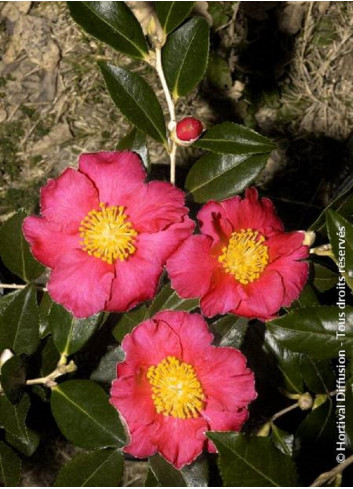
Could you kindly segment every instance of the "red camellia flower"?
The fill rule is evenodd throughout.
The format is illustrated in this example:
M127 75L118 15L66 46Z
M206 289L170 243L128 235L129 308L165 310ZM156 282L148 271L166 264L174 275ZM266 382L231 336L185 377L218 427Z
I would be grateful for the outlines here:
M126 355L125 361L117 365L117 379L113 382L111 390L111 402L125 420L130 438L129 443L123 450L134 456L143 458L159 452L178 469L192 462L205 448L212 452L216 451L215 446L205 437L205 432L210 430L227 431L232 430L239 431L248 417L247 405L256 398L253 373L246 366L246 359L240 351L229 347L216 347L211 345L213 337L209 331L206 323L200 315L183 312L164 311L137 326L121 343Z
M165 261L181 242L192 233L195 224L187 216L183 192L168 183L155 181L144 183L146 173L138 156L131 152L101 152L81 155L79 161L79 171L69 167L56 179L50 180L41 191L41 217L30 216L25 220L23 230L35 258L52 270L48 284L48 292L54 300L62 304L77 317L87 317L101 310L114 311L128 310L140 302L150 299L154 296Z
M298 297L306 282L308 274L308 264L302 260L308 257L308 246L303 246L304 232L285 233L282 222L277 216L272 202L268 198L259 199L256 188L249 188L243 200L238 196L219 202L210 201L199 211L198 218L202 234L189 237L167 261L167 268L173 286L182 298L201 297L201 309L204 315L209 317L230 312L242 316L266 320L274 317L282 306L288 306Z

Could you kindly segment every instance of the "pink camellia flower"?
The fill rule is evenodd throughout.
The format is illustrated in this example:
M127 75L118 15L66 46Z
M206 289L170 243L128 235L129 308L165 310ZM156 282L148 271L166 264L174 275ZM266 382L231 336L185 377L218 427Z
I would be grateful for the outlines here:
M201 309L204 315L209 317L230 312L240 316L265 320L273 318L282 306L288 306L298 297L306 282L308 274L308 263L301 261L308 257L308 246L303 245L305 234L301 231L286 233L271 201L267 198L259 199L256 188L248 188L244 200L238 196L219 202L212 201L203 206L198 215L202 234L189 237L167 261L167 270L170 276L172 285L182 298L201 297Z
M41 190L41 217L32 216L25 219L23 231L35 258L52 270L48 284L48 292L54 300L63 305L77 317L87 317L99 311L124 311L154 296L165 261L181 242L192 233L195 224L187 216L183 192L168 183L155 181L144 183L146 173L138 156L133 152L104 152L80 155L79 169L68 168L56 179L51 180Z
M215 445L206 439L205 432L210 430L225 431L239 431L248 417L247 405L256 398L253 373L246 366L246 358L239 350L228 347L216 347L211 345L213 338L204 319L199 314L171 311L164 311L137 326L121 343L126 356L125 360L117 366L117 379L113 382L111 390L111 401L125 421L130 439L124 451L134 456L143 458L159 452L178 469L192 462L205 448L212 452L216 451Z

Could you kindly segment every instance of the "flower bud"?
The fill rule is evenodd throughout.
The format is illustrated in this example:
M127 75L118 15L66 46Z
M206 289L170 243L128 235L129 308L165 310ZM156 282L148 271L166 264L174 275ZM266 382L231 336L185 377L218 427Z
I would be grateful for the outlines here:
M200 120L192 117L186 117L177 123L175 132L176 136L176 142L182 145L188 146L194 142L199 138L203 131L203 126Z
M298 402L299 408L304 411L312 408L313 404L313 400L312 396L308 393L304 393L299 397Z
M315 232L311 231L305 231L304 234L303 245L310 246L314 243L316 235L315 236Z

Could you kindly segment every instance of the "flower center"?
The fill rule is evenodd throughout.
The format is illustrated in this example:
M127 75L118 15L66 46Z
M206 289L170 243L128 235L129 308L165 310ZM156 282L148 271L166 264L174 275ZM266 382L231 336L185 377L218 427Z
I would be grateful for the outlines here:
M107 206L103 203L100 203L100 210L93 210L89 212L81 222L79 229L82 240L81 245L83 250L92 255L110 264L112 264L117 259L124 261L137 250L133 244L138 233L132 226L124 212L124 206Z
M191 365L180 361L175 356L168 356L156 366L150 366L147 372L147 377L152 387L153 394L152 396L157 412L167 416L171 416L182 419L199 417L199 413L203 407L203 402L205 398L202 388L194 369Z
M218 259L222 264L226 272L233 275L240 283L245 285L259 278L266 267L269 261L268 247L264 244L265 238L256 231L249 229L241 229L240 231L232 233L227 246L222 249L222 253Z

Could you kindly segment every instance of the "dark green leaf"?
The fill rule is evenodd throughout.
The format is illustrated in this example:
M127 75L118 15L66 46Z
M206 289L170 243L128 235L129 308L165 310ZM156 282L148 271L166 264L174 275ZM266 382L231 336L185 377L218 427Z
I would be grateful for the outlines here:
M0 233L0 254L3 261L7 268L16 275L20 277L25 281L29 281L39 277L44 272L44 267L32 257L29 246L22 233L22 225L26 214L23 210L19 210L16 214L6 221L1 228Z
M243 342L246 332L249 320L245 318L241 318L231 314L229 314L224 316L220 319L215 322L211 325L211 330L215 337L215 341L217 345L224 346L228 346L236 348L240 348Z
M279 429L276 425L272 424L271 438L274 444L282 453L291 457L293 452L294 435L286 432L283 430Z
M43 377L47 375L55 370L60 359L60 355L54 343L52 335L51 335L45 339L44 347L41 350L40 355L41 359L40 370L40 375Z
M1 368L1 386L6 396L10 401L11 403L16 404L20 401L23 395L24 390L23 390L26 383L27 356L23 354L19 355L15 355L5 362L5 363Z
M327 225L327 229L333 253L334 253L339 271L345 279L347 283L353 291L353 225L335 211L331 209L326 212Z
M264 346L265 350L270 352L276 359L276 364L283 376L285 388L288 392L300 394L304 392L304 386L302 374L300 367L300 358L301 354L293 352L283 347L278 343L270 332L266 331L264 339Z
M193 8L194 2L184 1L177 1L169 2L161 1L154 2L155 6L161 26L166 34L168 34L181 24L188 16Z
M313 263L313 283L316 288L319 292L324 292L330 289L336 285L338 280L337 274L325 267L317 263Z
M21 466L21 462L19 458L11 448L4 443L0 441L0 482L5 486L10 487L14 487L18 486L20 478Z
M225 122L209 129L194 145L200 148L217 153L240 155L244 155L269 153L276 147L269 139L246 127L241 125L229 122Z
M296 310L280 318L270 321L266 323L267 327L281 346L295 352L306 353L317 359L326 359L336 357L340 349L352 347L353 343L353 308L348 306L345 308L345 334L337 338L337 334L340 330L339 319L339 314L343 312L338 307L319 306L321 307L308 308Z
M291 458L284 454L276 448L270 438L247 436L239 433L229 432L211 432L206 435L215 443L220 455L219 465L224 484L225 486L244 487L253 487L257 486L272 487L288 487L297 485L295 466Z
M98 366L91 375L91 380L98 382L103 383L110 385L117 375L116 371L117 367L117 363L119 363L123 361L125 357L125 353L123 351L120 346L112 349L102 357Z
M161 456L157 454L149 458L149 464L154 476L158 482L159 486L172 487L185 487L186 483L180 471L176 469Z
M349 189L332 201L321 213L314 223L310 226L310 230L326 234L326 213L329 209L333 209L340 213L340 215L347 218L353 214L353 197L352 190L350 187Z
M242 154L244 155L219 154L209 153L200 158L191 169L187 176L186 183L186 187L193 196L196 202L203 203L211 199L220 200L230 197L241 192L252 183L266 164L268 156L267 154L252 155Z
M38 308L36 300L36 290L35 286L29 285L18 294L2 313L0 317L0 351L8 348L17 354L24 353L30 355L35 351L39 343L39 317Z
M310 391L319 394L328 392L334 389L335 383L335 377L333 369L329 360L317 360L312 358L307 355L301 354L300 357L300 364L298 367L302 373L305 384Z
M121 343L125 335L131 332L135 326L144 321L147 315L147 309L145 305L141 305L133 310L122 315L119 319L117 323L113 328L112 333L115 339Z
M59 427L63 434L73 443L83 448L100 448L122 446L125 442L124 430L117 412L112 405L110 405L108 397L100 386L93 382L88 380L71 380L63 383L54 388L52 392L51 403L52 412Z
M25 444L30 444L31 440L25 422L30 405L29 395L25 394L17 405L12 405L5 396L0 396L0 426L4 428L6 432L7 432L19 439Z
M102 41L108 44L118 51L138 59L145 59L148 55L148 49L145 38L139 23L125 3L126 2L106 1L69 1L68 4L73 19L90 34Z
M327 437L330 438L335 436L335 420L332 402L327 401L307 415L306 417L299 426L295 436L297 442L299 439L301 443L309 442L310 444L323 442Z
M147 171L149 171L150 167L150 162L145 133L135 128L123 138L121 140L117 146L117 150L131 150L139 155Z
M144 485L146 487L160 487L158 481L154 475L151 469L152 468L149 468Z
M49 316L49 326L53 336L54 343L59 352L63 355L69 356L81 349L92 335L98 325L100 318L100 314L97 314L88 318L82 319L75 318L74 316L63 307L58 304L53 304Z
M52 307L54 303L50 297L48 293L44 292L39 307L39 319L40 337L43 338L49 334L51 334L50 333L49 320L48 322L50 312Z
M153 90L145 81L145 80L135 73L130 72L122 68L111 65L100 61L99 65L103 74L109 92L114 103L128 120L139 129L158 141L164 143L166 142L166 133L164 117L160 104Z
M194 17L169 36L167 42L162 51L162 62L165 75L168 86L174 98L187 95L192 90L200 83L206 71L208 59L209 43L209 27L205 19L198 17Z
M26 430L27 436L24 438L18 438L11 434L12 433L7 432L5 438L6 442L8 443L17 450L26 456L32 456L39 446L40 438L37 432L26 426Z
M199 299L183 299L179 297L177 293L173 290L169 284L166 284L161 290L157 296L156 296L148 310L148 317L152 317L158 312L164 310L187 311L187 312L191 311L195 309L199 306Z
M120 450L114 449L104 449L82 454L76 456L60 470L56 480L54 486L59 487L118 487L121 481L123 472L123 458Z
M186 483L186 486L191 487L208 487L208 481L209 471L208 466L207 459L205 455L201 455L192 463L183 467L181 470L181 472Z
M0 315L7 307L20 292L20 290L16 290L0 297Z
M306 307L310 307L320 305L320 304L317 298L315 291L311 285L307 283L304 287L298 299L293 302L290 307L287 307L286 310L290 310L289 311Z

